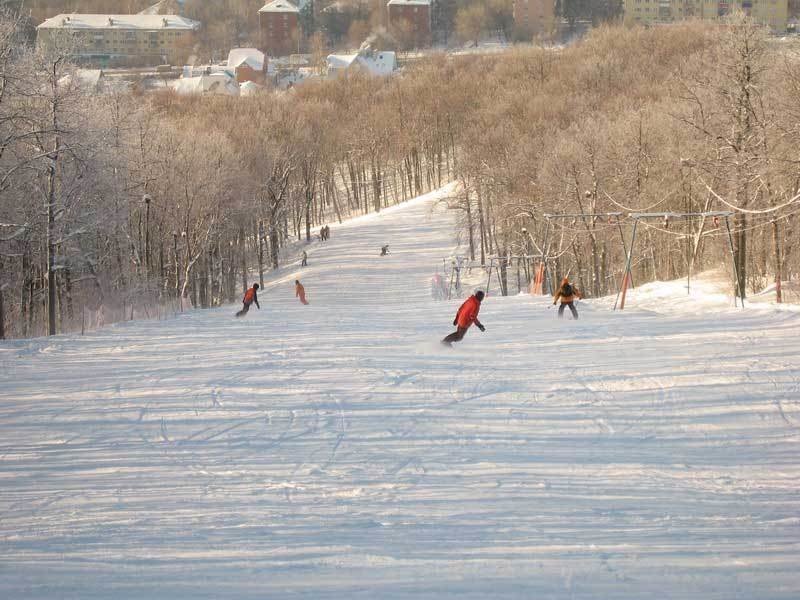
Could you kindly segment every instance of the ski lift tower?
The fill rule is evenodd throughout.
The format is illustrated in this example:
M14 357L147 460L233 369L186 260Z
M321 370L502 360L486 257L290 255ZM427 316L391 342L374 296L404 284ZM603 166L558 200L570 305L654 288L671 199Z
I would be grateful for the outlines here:
M570 214L544 214L547 224L545 231L545 235L542 246L540 270L538 275L542 294L546 295L554 292L555 284L555 279L548 266L549 260L547 245L552 222L558 222L563 219L570 219L574 221L590 219L594 222L603 219L610 225L616 224L619 232L621 243L625 256L628 257L628 251L622 227L622 221L626 214L622 212L606 212L604 213L592 213L588 214L584 213Z
M735 214L731 211L713 211L709 212L674 212L652 213L632 213L627 216L634 221L629 252L626 252L626 266L621 285L614 306L615 311L619 304L619 310L624 310L627 289L631 280L631 265L634 252L638 225L641 221L646 227L651 227L647 222L659 220L663 222L663 229L668 229L672 220L711 219L716 227L720 226L720 221L724 219L728 242L728 246L732 260L734 284L734 304L738 306L737 295L741 301L741 305L744 309L745 292L739 284L739 274L734 255L733 241L729 218Z

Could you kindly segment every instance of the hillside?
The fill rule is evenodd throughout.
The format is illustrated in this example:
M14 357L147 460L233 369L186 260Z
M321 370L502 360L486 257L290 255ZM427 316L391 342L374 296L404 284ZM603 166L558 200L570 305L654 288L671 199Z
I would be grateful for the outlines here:
M640 292L623 313L609 311L606 299L579 302L581 321L557 320L547 298L488 296L480 313L487 332L472 331L451 351L436 342L447 333L459 300L437 302L430 298L430 277L454 247L452 215L435 202L437 193L333 228L330 241L309 246L309 267L288 266L260 295L261 309L235 321L235 306L186 313L172 320L123 323L94 333L0 343L0 563L0 596L10 598L131 598L609 598L786 599L800 596L796 567L800 554L797 444L800 440L799 314L785 309L736 309L727 302L676 305L669 294ZM304 307L294 297L294 278L304 282L311 303ZM379 257L380 246L389 243L391 254Z

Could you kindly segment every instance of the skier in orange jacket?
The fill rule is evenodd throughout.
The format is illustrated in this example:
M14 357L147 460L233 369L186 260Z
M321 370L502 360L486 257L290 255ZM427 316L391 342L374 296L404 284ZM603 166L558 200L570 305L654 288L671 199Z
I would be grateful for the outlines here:
M305 305L310 304L306 299L304 286L297 280L295 282L296 296L300 299L301 303Z
M257 295L257 290L259 289L259 285L255 282L252 287L247 290L244 296L243 301L243 308L236 313L236 317L241 317L247 314L252 304L255 303L258 309L260 310L260 306L258 302Z
M564 309L568 306L574 319L578 320L578 312L574 305L574 301L576 298L580 299L581 297L580 293L573 285L569 283L568 278L564 277L560 286L554 297L553 305L555 305L560 299L561 303L558 310L558 317L563 319Z
M474 323L482 332L486 329L477 318L480 309L481 303L484 298L484 292L479 290L462 304L458 311L454 320L453 325L457 327L456 331L443 338L442 343L451 346L453 342L461 341L469 328Z

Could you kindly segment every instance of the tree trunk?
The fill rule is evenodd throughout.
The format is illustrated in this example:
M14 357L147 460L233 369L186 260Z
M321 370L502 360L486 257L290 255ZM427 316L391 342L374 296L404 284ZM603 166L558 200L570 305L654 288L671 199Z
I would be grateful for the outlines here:
M474 230L470 199L468 190L465 189L465 199L467 222L468 237L469 241L470 257L471 262L475 260L475 253Z
M279 269L279 259L278 255L279 249L279 233L276 226L274 224L270 224L269 239L270 237L270 249L271 261L273 270Z
M780 304L782 301L781 283L782 279L782 250L780 242L779 227L777 219L772 219L771 223L774 261L774 275L776 286L776 301ZM2 298L0 296L0 302L2 302Z
M246 239L245 230L242 226L239 231L239 248L241 271L242 289L244 293L248 288L248 275L246 255Z
M47 225L46 231L47 263L47 280L48 294L47 299L48 327L47 334L51 336L56 334L56 308L57 296L55 262L56 251L55 228L56 176L58 138L56 138L54 153L56 156L51 157L47 170L47 192L46 203Z
M3 300L4 292L4 285L2 277L3 271L3 261L0 255L0 340L5 339L5 321L4 298Z
M480 235L480 259L481 265L485 265L486 250L487 244L486 246L485 221L484 214L482 196L478 190L477 197L477 201Z
M746 233L747 222L746 213L737 212L734 216L734 223L737 230L735 236L736 246L735 244L734 258L737 270L737 295L742 298L746 297L747 256L747 231Z
M257 234L258 238L258 258L259 280L259 285L263 290L264 284L264 241L265 233L264 231L263 220L259 220L257 226L258 230Z

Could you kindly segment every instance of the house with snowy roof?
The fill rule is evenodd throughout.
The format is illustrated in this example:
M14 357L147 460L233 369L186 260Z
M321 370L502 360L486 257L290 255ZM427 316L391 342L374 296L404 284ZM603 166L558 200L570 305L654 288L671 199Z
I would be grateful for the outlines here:
M233 48L229 53L226 65L228 71L232 73L236 80L240 85L248 80L263 86L265 79L267 68L267 60L265 54L257 49L253 48Z
M176 93L183 95L190 95L194 94L203 95L219 95L240 96L240 91L239 86L235 80L229 73L223 71L221 72L210 72L196 76L182 77L170 84Z
M387 51L361 50L352 54L332 54L327 57L327 71L328 77L336 77L344 73L358 71L375 76L388 76L397 69L396 52Z

